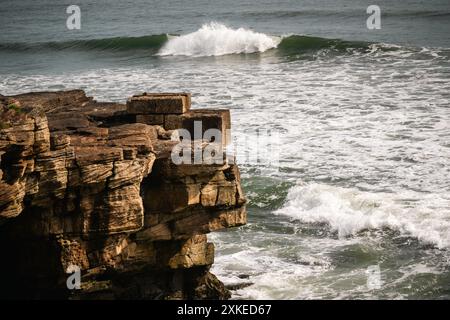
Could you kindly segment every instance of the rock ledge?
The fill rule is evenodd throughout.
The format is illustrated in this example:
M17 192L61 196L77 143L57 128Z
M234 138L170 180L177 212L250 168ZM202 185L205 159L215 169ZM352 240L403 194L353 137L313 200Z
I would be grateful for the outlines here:
M227 110L190 110L191 100L190 94L147 94L131 97L126 104L96 102L80 90L60 92L40 92L7 97L0 95L0 248L3 260L0 266L0 298L64 299L229 299L229 292L209 270L214 260L214 245L208 242L206 234L212 231L246 224L245 198L241 188L238 167L224 157L225 163L175 165L171 160L171 149L180 141L173 141L173 131L179 129L193 130L195 121L203 121L203 130L218 129L222 132L230 128L230 116ZM81 289L68 290L66 282L72 268L79 268L81 273ZM203 147L211 142L202 141Z

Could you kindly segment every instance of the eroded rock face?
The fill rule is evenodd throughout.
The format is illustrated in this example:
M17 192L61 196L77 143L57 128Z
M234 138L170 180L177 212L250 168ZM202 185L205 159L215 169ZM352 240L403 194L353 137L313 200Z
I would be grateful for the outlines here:
M214 245L208 242L206 234L212 231L246 224L245 198L241 187L238 167L226 161L220 164L189 164L175 165L171 159L171 150L178 141L171 141L172 131L183 128L188 129L193 119L200 120L204 117L207 128L229 129L229 113L225 111L203 110L190 111L190 94L166 94L135 96L128 101L128 105L95 102L81 90L67 92L33 93L9 97L0 96L0 252L3 261L0 265L0 294L1 298L158 299L224 299L230 296L220 281L208 271L214 260ZM74 266L81 270L81 290L68 290L66 284L67 270Z

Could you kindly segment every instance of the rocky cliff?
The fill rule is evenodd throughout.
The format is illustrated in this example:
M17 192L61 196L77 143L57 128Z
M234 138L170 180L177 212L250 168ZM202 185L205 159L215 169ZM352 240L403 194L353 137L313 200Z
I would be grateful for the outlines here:
M202 122L202 131L212 128L224 132L231 127L229 112L224 110L190 110L190 94L144 94L130 98L126 104L96 102L81 91L31 93L10 97L0 96L0 256L0 298L141 299L222 299L230 297L222 283L208 271L214 260L214 245L208 242L206 234L212 231L246 224L245 200L240 184L239 169L222 153L223 163L210 162L175 164L171 158L172 149L180 143L175 137L178 129L184 128L191 132L197 120ZM81 275L81 287L70 291L66 284L68 278L78 267ZM215 142L201 140L201 149ZM226 134L220 144L226 144Z

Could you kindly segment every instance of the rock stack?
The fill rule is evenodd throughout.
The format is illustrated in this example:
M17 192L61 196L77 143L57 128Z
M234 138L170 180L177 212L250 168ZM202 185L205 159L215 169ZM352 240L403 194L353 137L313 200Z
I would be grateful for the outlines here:
M4 260L0 267L0 297L5 298L126 299L224 299L230 296L222 283L208 271L214 260L214 244L207 242L206 234L212 231L246 224L245 198L241 188L238 167L227 160L219 164L173 164L170 151L180 142L173 139L173 130L185 129L194 134L194 121L201 121L203 132L209 129L217 129L223 132L223 144L228 142L226 133L230 126L230 116L228 110L190 110L191 98L189 94L143 94L131 97L126 104L96 102L82 91L30 93L11 97L0 96L0 253ZM80 269L81 281L79 288L67 288L67 278Z

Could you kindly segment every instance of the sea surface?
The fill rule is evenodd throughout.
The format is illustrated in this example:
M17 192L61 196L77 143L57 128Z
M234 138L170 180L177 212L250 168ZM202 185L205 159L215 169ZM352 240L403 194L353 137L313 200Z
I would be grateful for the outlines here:
M217 0L165 1L133 0L97 1L1 0L0 10L0 94L12 94L40 90L83 89L98 100L124 102L127 96L144 91L192 91L194 108L231 108L233 134L236 142L244 189L248 198L249 223L244 227L211 234L209 239L216 244L216 257L213 271L224 282L235 287L233 299L450 299L450 2L446 0L367 1L341 0L221 1ZM377 4L381 10L381 29L370 30L366 28L367 6ZM68 30L66 8L72 4L80 5L81 30ZM250 161L249 156L263 137L262 158L278 161ZM270 133L278 138L275 149L263 148Z

